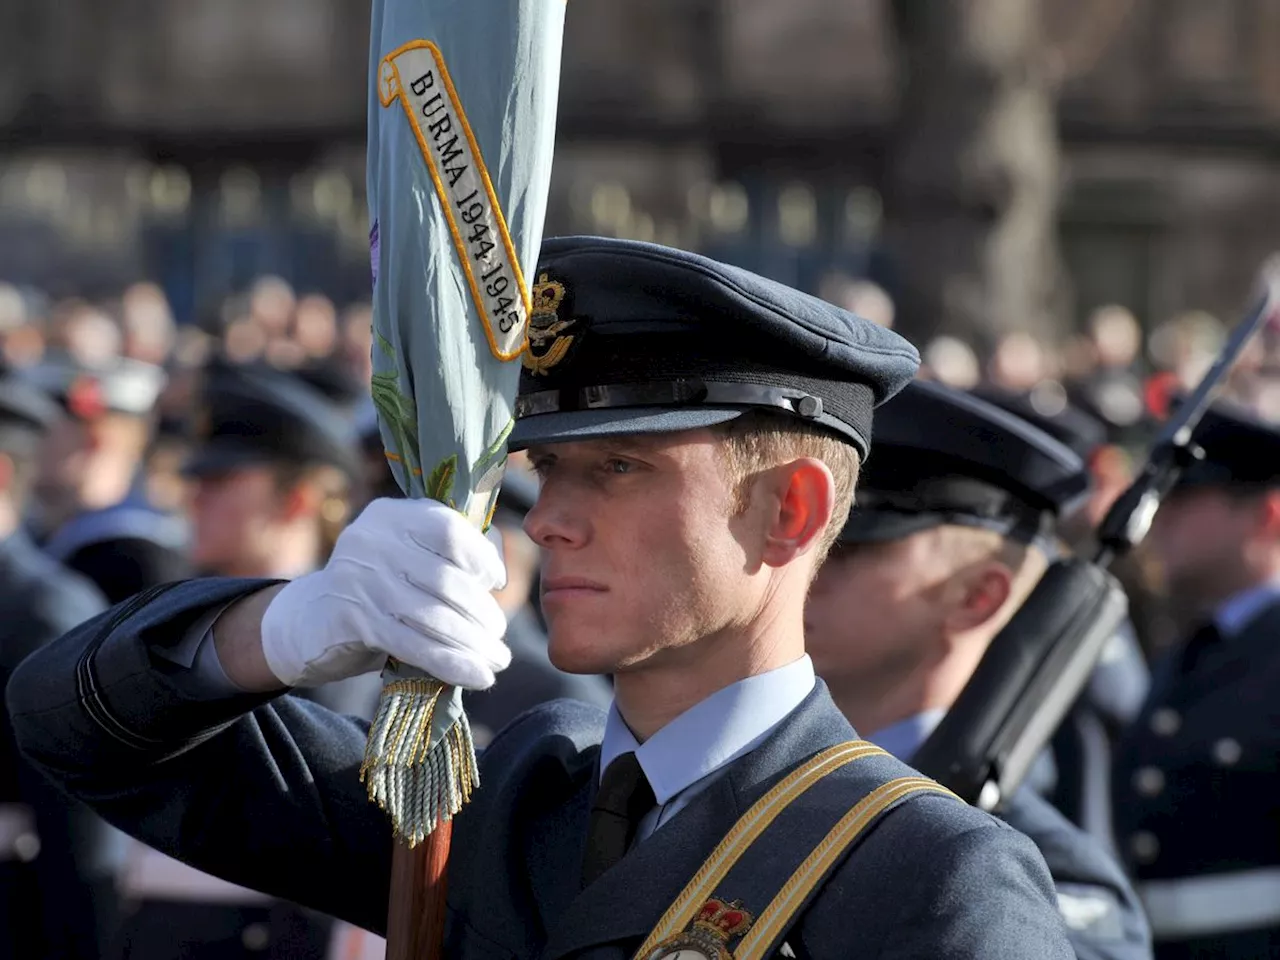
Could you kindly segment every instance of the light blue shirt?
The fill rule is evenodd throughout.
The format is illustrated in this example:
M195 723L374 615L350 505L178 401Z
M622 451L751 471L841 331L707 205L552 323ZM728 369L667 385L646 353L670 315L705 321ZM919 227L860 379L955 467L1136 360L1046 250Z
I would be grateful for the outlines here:
M1226 638L1240 633L1249 623L1267 607L1276 602L1280 602L1280 580L1261 584L1241 592L1230 598L1218 607L1214 619L1219 630Z
M947 713L944 709L927 710L890 725L865 737L869 741L900 760L907 761L925 741Z
M621 754L633 751L655 795L656 805L640 822L635 842L645 839L671 818L718 777L730 763L755 749L809 694L816 684L812 662L806 654L792 663L760 675L749 677L722 689L682 713L641 744L623 720L615 703L610 708L601 746L600 774Z

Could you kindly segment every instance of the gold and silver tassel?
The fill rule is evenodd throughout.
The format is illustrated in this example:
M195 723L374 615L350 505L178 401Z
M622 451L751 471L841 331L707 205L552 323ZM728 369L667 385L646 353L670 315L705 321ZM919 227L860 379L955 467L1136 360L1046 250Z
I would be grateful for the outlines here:
M462 704L462 692L400 664L391 664L371 729L360 774L370 797L390 816L396 837L414 847L429 835L441 821L451 819L469 799L479 780L473 738Z

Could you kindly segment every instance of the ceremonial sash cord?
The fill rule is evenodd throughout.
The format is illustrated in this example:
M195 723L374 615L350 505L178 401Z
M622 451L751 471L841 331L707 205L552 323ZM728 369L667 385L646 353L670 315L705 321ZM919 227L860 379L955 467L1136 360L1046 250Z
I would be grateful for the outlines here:
M713 851L659 921L634 956L636 960L646 960L664 943L684 931L751 845L789 804L827 775L859 759L871 756L886 756L886 752L865 741L850 741L820 752L783 779L747 810ZM838 821L786 881L735 949L733 956L745 960L762 959L787 928L797 910L803 906L814 887L867 828L892 805L912 795L929 791L955 796L936 782L922 777L902 777L881 785L858 802Z

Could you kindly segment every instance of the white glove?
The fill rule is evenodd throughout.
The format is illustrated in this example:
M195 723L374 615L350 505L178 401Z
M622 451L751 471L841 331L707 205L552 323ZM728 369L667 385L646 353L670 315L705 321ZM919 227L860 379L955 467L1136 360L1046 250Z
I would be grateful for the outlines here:
M458 511L432 500L380 499L371 503L339 537L326 567L287 584L269 603L261 624L262 647L268 666L280 681L288 686L313 686L381 669L388 655L423 670L444 683L466 689L485 689L495 682L495 673L509 665L511 654L502 641L508 621L491 592L506 582L500 551Z

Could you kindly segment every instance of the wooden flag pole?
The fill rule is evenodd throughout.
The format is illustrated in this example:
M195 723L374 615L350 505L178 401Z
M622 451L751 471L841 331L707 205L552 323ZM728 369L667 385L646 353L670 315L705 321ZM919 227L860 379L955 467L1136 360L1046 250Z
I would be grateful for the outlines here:
M431 834L413 848L403 841L396 841L393 853L388 918L388 943L387 960L442 960L447 911L447 865L450 848L452 821L441 822Z

